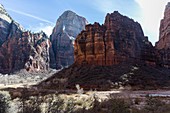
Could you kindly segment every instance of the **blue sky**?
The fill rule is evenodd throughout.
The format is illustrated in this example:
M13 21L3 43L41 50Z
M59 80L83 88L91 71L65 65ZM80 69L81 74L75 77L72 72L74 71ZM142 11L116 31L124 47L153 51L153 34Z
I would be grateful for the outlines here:
M134 19L134 20L139 22L141 24L145 34L153 44L158 40L159 36L159 27L161 18L163 18L163 14L164 12L165 6L169 0L104 0L51 0L1 0L0 3L4 5L5 8L14 20L18 22L26 29L32 30L32 31L36 32L42 30L43 30L49 35L51 32L58 18L63 12L67 10L71 10L75 12L79 15L85 17L88 21L90 23L98 22L102 24L104 21L105 15L112 12L116 10L120 12L122 14Z

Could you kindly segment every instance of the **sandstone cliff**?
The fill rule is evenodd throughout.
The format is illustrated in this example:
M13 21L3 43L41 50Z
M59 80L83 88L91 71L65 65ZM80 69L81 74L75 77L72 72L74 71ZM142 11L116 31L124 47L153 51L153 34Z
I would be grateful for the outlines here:
M100 65L107 66L111 65L118 64L124 61L130 60L134 62L144 60L142 61L154 63L156 62L149 57L154 55L154 50L152 45L144 35L141 27L140 24L129 18L120 14L119 12L115 11L114 13L108 14L107 14L104 25L99 25L99 23L94 23L92 26L91 24L86 26L86 29L79 34L75 41L75 62L79 64L81 64L84 62L94 65Z
M158 64L161 66L165 67L170 68L170 30L169 32L170 26L170 20L169 22L170 16L170 1L166 6L164 14L164 18L161 20L160 27L159 40L156 44L155 48L157 49L157 56L159 57L158 60L159 58Z
M21 32L22 34L23 29L20 25L11 18L4 8L3 5L0 4L0 46L7 40L9 39L7 38L16 37L20 38L21 36Z
M9 38L8 40L4 42L0 48L0 72L3 73L9 73L20 70L21 69L25 69L28 71L34 71L38 72L41 71L45 71L48 69L49 65L49 50L50 42L47 37L43 32L39 33L33 34L29 32L23 32L21 38L13 37Z
M170 16L170 1L166 6L164 14L164 17L161 21L160 25L159 40L156 44L156 48L159 49L166 49L170 48L170 30L169 32L170 26L170 20L169 22Z
M52 68L60 68L70 66L74 61L74 52L73 43L77 35L84 29L87 22L87 20L83 17L79 16L73 12L71 11L65 11L59 18L56 23L56 25L52 32L50 40L51 40L52 46L50 50L50 57L51 61L50 64Z
M69 67L64 69L38 84L37 88L38 87L50 89L54 89L63 90L64 88L69 89L75 89L75 85L78 84L83 88L88 90L92 89L103 90L109 90L113 88L126 87L134 89L154 89L168 87L169 89L170 81L169 74L170 70L166 68L162 67L158 67L159 62L162 61L159 57L160 53L156 50L144 35L140 24L131 19L127 17L122 15L116 11L115 13L107 14L104 25L97 23L86 25L85 29L76 38L74 46L75 48L74 52L75 56L75 63ZM164 51L161 53L164 54Z
M24 31L22 27L10 17L2 5L0 5L0 73L9 73L20 70L21 69L26 69L29 71L37 71L35 72L43 71L47 70L49 66L49 52L50 42L47 36L43 32L34 34L30 32L26 31Z

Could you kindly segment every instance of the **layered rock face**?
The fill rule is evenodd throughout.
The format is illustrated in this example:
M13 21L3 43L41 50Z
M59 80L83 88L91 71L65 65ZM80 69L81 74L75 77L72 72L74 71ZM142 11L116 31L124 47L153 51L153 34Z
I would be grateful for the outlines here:
M75 85L78 84L83 88L89 90L89 89L106 90L117 88L120 86L127 86L133 89L150 89L169 88L170 84L170 80L169 76L170 70L163 67L168 67L170 51L170 49L164 49L156 50L144 35L140 24L125 16L123 16L117 12L106 15L105 24L101 25L97 23L86 25L85 29L78 35L75 41L74 47L75 47L74 53L75 57L75 63L69 67L64 69L38 84L38 87L42 88L63 90L65 88L71 89L75 89Z
M107 66L117 64L124 61L131 60L135 61L138 60L151 61L150 57L154 51L152 45L144 35L141 27L139 23L135 22L131 19L127 17L120 14L119 12L115 11L114 13L108 14L106 16L104 25L99 25L98 23L94 23L92 26L91 24L86 26L86 29L79 34L75 41L75 53L74 51L75 57L75 62L79 64L85 62L89 64Z
M45 33L41 32L42 33L33 34L30 32L25 32L21 26L10 17L2 5L0 5L0 73L10 73L24 68L28 70L29 71L44 71L48 69L49 65L49 50L50 42Z
M27 71L32 71L36 72L43 71L47 70L49 66L49 50L50 42L46 35L43 32L39 33L33 34L29 32L23 32L21 38L13 37L4 42L0 48L0 72L3 73L9 73L22 69L27 69Z
M19 37L17 38L21 37L21 34L23 30L22 30L23 28L10 17L4 8L3 5L0 4L0 46L7 40L8 40L9 37Z
M50 66L53 68L60 68L68 66L72 64L73 64L74 60L74 52L73 43L77 35L84 29L86 24L87 24L87 20L84 18L78 15L71 11L65 11L59 18L57 21L55 28L54 28L50 39L52 43L52 47L50 50Z
M156 48L159 49L166 49L170 48L170 30L169 32L170 26L170 20L169 22L170 18L170 1L166 6L164 14L164 18L161 20L160 27L159 40L156 44Z
M155 47L156 47L157 50L158 48L157 55L159 57L159 61L158 64L161 66L165 67L170 68L170 30L169 32L170 26L170 2L166 5L166 6L164 14L164 18L161 20L160 27L159 41L157 42Z

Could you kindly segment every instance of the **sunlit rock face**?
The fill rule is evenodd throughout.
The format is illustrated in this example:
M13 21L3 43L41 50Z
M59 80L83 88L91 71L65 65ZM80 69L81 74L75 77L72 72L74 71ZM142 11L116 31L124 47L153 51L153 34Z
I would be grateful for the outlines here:
M25 69L28 71L32 71L37 72L44 71L48 70L49 64L49 52L50 42L44 32L33 34L29 32L23 32L20 38L16 37L11 37L6 41L4 42L0 48L0 72L3 73L9 73L20 70L21 69Z
M8 40L9 37L13 37L14 36L20 38L18 37L22 37L21 36L22 31L23 31L21 26L11 18L4 8L3 5L0 4L0 46L7 40Z
M161 21L160 26L160 31L159 40L156 44L156 48L159 49L166 49L170 48L170 29L169 31L170 27L170 1L166 6L164 14L164 17Z
M105 22L102 26L98 23L94 23L93 25L86 25L86 29L80 33L77 37L75 41L75 52L74 50L75 58L75 62L79 64L81 64L84 62L89 63L87 64L100 65L107 66L111 65L118 64L124 61L131 60L135 61L138 60L142 60L146 61L150 59L152 52L150 52L153 48L151 44L148 40L144 35L141 27L140 24L129 18L120 14L120 13L116 11L115 12L106 15Z
M43 81L39 84L37 86L41 88L48 89L69 89L75 89L75 85L78 84L85 90L95 89L100 90L110 90L120 86L132 88L137 89L152 89L169 88L170 84L170 78L169 76L170 70L164 67L169 67L169 61L170 49L157 49L149 42L147 37L145 37L140 24L131 19L127 17L122 15L116 11L106 16L105 23L102 25L96 22L93 24L86 25L85 29L78 35L75 41L74 47L75 63L69 67L60 71L49 78Z
M157 42L155 47L156 47L157 50L158 48L158 52L157 54L159 58L159 63L157 63L161 66L165 67L170 68L170 1L166 6L164 14L164 18L161 21L160 26L159 41Z
M59 18L56 23L56 25L52 32L50 40L51 40L52 44L52 46L50 50L50 66L53 68L63 68L68 66L72 64L73 64L74 60L74 52L73 43L77 35L84 29L85 29L85 25L87 24L87 20L83 17L79 16L75 13L71 11L65 11Z
M25 69L28 71L36 71L36 72L48 70L49 64L49 52L50 42L47 36L43 32L37 33L32 33L28 31L24 31L20 24L19 24L12 19L8 14L2 5L0 5L0 73L11 73L15 71L17 71L21 69Z

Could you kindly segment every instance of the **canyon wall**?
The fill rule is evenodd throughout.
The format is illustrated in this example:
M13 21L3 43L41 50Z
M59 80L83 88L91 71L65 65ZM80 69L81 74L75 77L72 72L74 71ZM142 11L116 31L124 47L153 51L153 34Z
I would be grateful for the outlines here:
M134 20L120 14L120 13L116 11L115 12L106 15L105 22L102 26L98 23L97 23L86 25L86 29L79 34L75 41L75 46L74 44L75 50L74 52L75 56L75 62L78 64L86 63L96 65L100 65L107 66L121 63L121 62L129 60L136 61L143 60L147 62L153 62L150 57L154 51L153 52L153 47L151 43L149 42L147 37L144 36L142 29L139 23L135 22Z
M160 25L159 40L160 41L156 42L156 46L155 47L157 50L157 55L159 58L158 57L159 61L158 62L159 66L164 66L162 67L170 68L170 29L169 31L170 27L170 1L166 6L164 14L164 18L161 21Z

